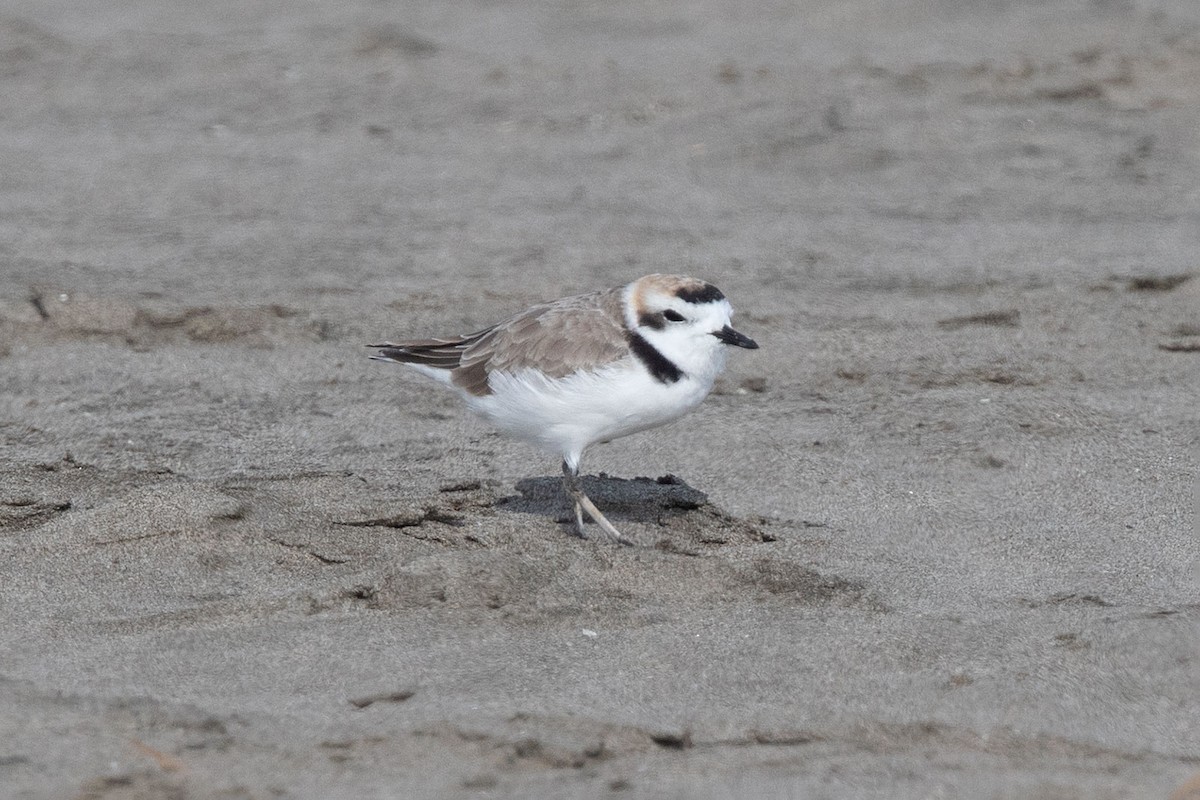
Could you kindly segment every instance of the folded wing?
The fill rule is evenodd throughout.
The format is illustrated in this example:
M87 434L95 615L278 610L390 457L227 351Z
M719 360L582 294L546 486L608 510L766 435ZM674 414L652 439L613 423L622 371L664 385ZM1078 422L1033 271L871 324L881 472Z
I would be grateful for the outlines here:
M600 368L629 355L629 347L623 322L621 296L616 289L534 307L502 323L465 336L383 343L370 346L379 349L376 359L409 364L429 369L451 371L451 383L474 396L490 395L488 379L491 373L500 371L514 373L524 369L534 369L551 378L562 378L577 372Z

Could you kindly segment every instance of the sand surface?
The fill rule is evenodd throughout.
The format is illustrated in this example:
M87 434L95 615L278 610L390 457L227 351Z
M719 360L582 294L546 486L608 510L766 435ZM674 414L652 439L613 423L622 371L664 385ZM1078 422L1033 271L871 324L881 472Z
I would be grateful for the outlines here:
M798 3L291 3L5 0L0 18L0 789L2 798L1021 798L1200 798L1200 538L1194 528L1200 385L1200 7L1190 0L1000 2L827 0ZM623 283L649 271L695 273L721 286L761 350L736 353L719 389L686 421L593 450L584 464L592 497L639 546L622 549L569 536L555 461L497 436L430 380L365 358L370 340L474 330L540 300Z

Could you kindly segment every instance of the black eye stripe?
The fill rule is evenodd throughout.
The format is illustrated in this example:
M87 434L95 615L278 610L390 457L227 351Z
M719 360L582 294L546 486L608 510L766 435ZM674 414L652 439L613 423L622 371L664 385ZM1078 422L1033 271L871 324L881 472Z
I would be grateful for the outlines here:
M663 317L668 320L674 322L681 322L685 320L684 316L673 310L669 309L662 312Z
M657 330L662 330L665 326L664 314L660 313L646 312L640 315L638 322L640 326Z

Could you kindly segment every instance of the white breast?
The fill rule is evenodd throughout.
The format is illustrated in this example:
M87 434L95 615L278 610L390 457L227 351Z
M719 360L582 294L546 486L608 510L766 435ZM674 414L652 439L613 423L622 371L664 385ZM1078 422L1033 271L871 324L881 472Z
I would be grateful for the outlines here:
M637 361L625 360L593 372L583 372L559 379L551 379L534 370L524 370L514 373L492 373L490 380L492 395L468 398L469 406L503 432L575 462L588 445L621 437L675 420L697 406L713 387L712 376L686 377L674 383L663 383L653 378Z

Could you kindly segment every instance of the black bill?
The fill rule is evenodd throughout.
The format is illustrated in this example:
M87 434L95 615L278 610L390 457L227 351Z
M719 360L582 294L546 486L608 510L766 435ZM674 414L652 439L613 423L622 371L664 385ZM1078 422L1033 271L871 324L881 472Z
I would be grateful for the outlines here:
M723 343L747 349L757 349L759 346L754 340L737 331L726 324L721 330L713 332L712 335L719 339Z

